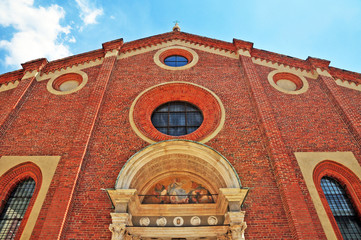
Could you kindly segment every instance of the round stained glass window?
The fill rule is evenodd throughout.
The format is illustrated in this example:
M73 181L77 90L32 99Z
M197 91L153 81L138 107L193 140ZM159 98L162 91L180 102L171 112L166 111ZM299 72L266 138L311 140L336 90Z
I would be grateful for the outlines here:
M151 119L153 126L159 131L165 134L172 136L180 136L189 134L193 132L198 129L201 125L203 121L203 116L200 110L195 106L187 102L175 101L166 103L158 107L152 114Z
M188 64L188 59L182 56L178 55L173 55L166 57L164 60L164 64L168 66L175 67L180 67L184 66Z

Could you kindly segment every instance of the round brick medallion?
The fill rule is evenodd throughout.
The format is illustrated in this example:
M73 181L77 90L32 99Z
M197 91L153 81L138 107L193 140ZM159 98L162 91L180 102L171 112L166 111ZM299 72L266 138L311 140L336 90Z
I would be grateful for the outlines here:
M268 78L269 83L276 89L284 93L291 94L299 94L303 93L307 91L309 86L307 80L302 76L300 76L290 72L276 70L269 73Z
M54 94L59 95L64 95L76 92L77 91L84 87L87 82L87 76L84 72L78 71L79 72L66 73L59 76L57 76L49 80L47 86L48 91Z
M223 126L225 117L225 113L223 105L218 97L211 91L205 88L195 84L184 82L172 82L154 86L144 91L136 98L131 107L130 112L130 123L133 129L141 138L150 143L154 143L159 141L173 139L185 139L197 141L204 143L208 141L216 135L220 131ZM203 118L203 122L195 131L185 135L179 136L173 136L167 135L157 130L152 123L151 118L153 111L164 103L178 101L187 102L197 107L202 112Z

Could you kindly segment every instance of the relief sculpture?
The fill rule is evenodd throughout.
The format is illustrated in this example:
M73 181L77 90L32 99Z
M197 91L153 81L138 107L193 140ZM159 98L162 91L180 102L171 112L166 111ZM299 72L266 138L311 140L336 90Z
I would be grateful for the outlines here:
M214 203L214 199L210 192L201 184L193 180L186 176L179 176L175 177L170 177L162 180L153 185L144 197L143 202L145 204L180 204L203 203Z

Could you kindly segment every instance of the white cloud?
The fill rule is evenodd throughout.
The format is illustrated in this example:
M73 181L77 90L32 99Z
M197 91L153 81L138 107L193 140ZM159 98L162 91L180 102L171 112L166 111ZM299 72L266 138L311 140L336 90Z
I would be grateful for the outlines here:
M98 23L97 22L96 19L97 17L102 15L103 13L103 9L101 8L97 8L93 6L91 6L88 0L75 0L79 7L81 11L80 14L80 16L83 21L85 25L94 24Z
M76 40L74 36L72 36L68 41L71 43L76 43Z
M0 25L4 27L11 27L15 29L15 32L10 40L0 40L0 48L5 49L8 53L5 59L5 64L14 66L24 62L38 58L45 57L50 60L72 55L67 45L60 41L61 37L70 33L70 26L61 26L60 21L65 15L64 9L57 5L52 5L46 8L33 6L34 2L33 0L0 0Z

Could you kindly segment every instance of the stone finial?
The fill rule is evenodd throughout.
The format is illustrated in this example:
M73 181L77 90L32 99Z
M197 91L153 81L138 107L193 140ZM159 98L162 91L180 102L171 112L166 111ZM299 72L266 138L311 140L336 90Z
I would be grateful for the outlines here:
M176 22L174 28L173 26L173 31L181 32L179 31L181 30L178 24L178 22Z

